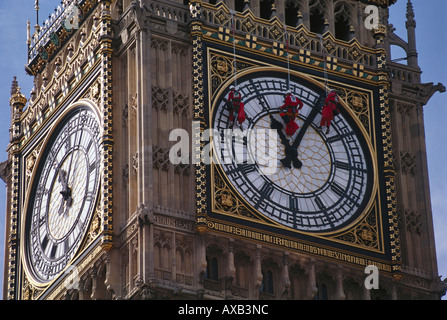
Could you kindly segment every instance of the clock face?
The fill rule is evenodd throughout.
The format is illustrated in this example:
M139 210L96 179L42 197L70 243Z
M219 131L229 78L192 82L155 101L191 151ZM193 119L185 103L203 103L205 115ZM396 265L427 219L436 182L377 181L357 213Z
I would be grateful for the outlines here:
M25 227L27 255L27 261L36 280L43 283L50 281L60 274L77 252L82 242L95 208L100 178L100 129L98 120L94 112L88 108L81 107L73 110L57 128L54 134L46 145L32 188Z
M238 88L245 106L246 119L242 126L242 132L237 126L230 126L229 113L225 99L228 95L228 90L224 91L215 105L212 115L212 124L221 136L213 139L215 157L230 184L244 200L251 207L268 220L295 230L311 232L329 232L337 230L348 224L361 214L371 199L373 180L373 167L368 144L348 112L339 105L340 113L332 121L329 134L320 129L322 103L326 97L325 91L314 85L308 84L297 78L291 78L289 87L295 96L304 103L296 122L299 128L292 137L285 134L286 125L280 114L288 84L287 77L266 73L262 76L238 79ZM266 158L272 159L271 152L266 145L273 145L258 138L252 141L257 132L262 132L268 142L270 138L277 142L274 151L277 157L274 164ZM230 144L224 137L228 136L228 128L236 129ZM233 161L228 161L228 150L232 151Z

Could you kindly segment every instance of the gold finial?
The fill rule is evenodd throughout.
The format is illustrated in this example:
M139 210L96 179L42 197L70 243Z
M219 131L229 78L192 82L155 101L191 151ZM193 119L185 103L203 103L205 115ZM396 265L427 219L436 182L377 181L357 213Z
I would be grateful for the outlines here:
M277 11L275 3L272 3L271 10L271 14L270 19L274 18L275 16L276 18L277 12Z
M36 23L35 28L37 34L40 30L39 19L39 0L35 0L36 19Z
M26 104L27 100L25 96L21 93L21 89L18 84L17 78L18 77L14 76L11 87L11 95L10 102L11 106L12 106L18 103L19 104L23 106Z

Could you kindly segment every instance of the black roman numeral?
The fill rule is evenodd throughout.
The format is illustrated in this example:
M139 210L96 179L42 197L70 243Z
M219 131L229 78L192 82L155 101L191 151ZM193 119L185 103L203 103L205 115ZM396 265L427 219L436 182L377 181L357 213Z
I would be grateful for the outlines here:
M64 242L64 251L66 255L69 251L70 249L70 241L68 237L67 237L65 241Z
M299 209L298 203L298 199L295 197L291 195L289 197L289 207L292 212L297 212Z
M48 244L48 239L47 234L42 241L41 246L43 252L45 251Z
M87 191L84 198L85 200L85 202L92 202L93 200L93 192L91 191Z
M274 190L273 186L270 183L266 182L265 182L261 188L259 192L259 200L255 206L255 208L259 208L259 206L264 199L269 199Z
M326 208L324 204L321 199L317 196L316 198L315 196L315 202L317 206L320 210L325 210Z
M353 131L349 131L341 134L335 135L327 139L328 142L331 143L341 140L347 137L353 136L354 134L354 132Z
M264 95L260 93L259 88L258 90L257 84L254 83L253 80L250 80L250 85L251 83L252 87L256 93L256 96L258 100L259 104L263 111L265 111L269 110L269 105L268 105Z
M90 139L88 144L86 148L87 152L88 153L93 143L93 139Z
M249 164L245 163L247 164L242 164L238 165L239 170L245 175L249 174L247 173L255 172L256 170L256 168L254 164Z
M53 244L53 246L51 250L50 257L52 259L54 259L56 255L57 248L58 248L57 244Z
M266 182L265 182L260 191L260 194L262 199L269 198L273 191L273 189L272 185Z
M339 185L336 183L332 183L330 188L332 188L330 189L340 197L342 197L345 193L344 189Z
M354 171L366 173L367 171L366 169L360 168L362 167L361 163L358 163L357 161L358 166L353 166L348 163L347 163L340 161L335 161L334 164L336 168L347 171Z
M95 161L93 162L89 165L88 172L89 174L93 172L96 168L97 165Z
M256 171L256 167L255 164L251 163L244 163L236 165L234 169L227 171L227 175L233 174L234 173L239 172L245 175L250 174L248 173L254 172Z
M346 171L350 171L351 166L347 163L339 161L335 161L334 165L335 165L336 168L341 169Z

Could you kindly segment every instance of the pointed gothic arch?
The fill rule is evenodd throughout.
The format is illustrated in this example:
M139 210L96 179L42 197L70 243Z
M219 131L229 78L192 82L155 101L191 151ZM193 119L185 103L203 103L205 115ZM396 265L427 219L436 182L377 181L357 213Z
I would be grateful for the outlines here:
M343 1L338 1L340 2L335 3L334 10L334 33L336 38L341 40L348 41L350 40L350 31L352 23L352 7L347 3Z
M234 5L235 6L235 10L239 12L243 12L245 7L245 1L243 0L235 0Z
M299 22L298 15L300 11L300 9L299 5L296 1L292 0L287 0L285 4L285 21L286 25L293 26L293 27L298 26Z
M310 31L319 34L323 34L325 29L325 26L326 12L324 4L321 0L310 0L309 7L309 12L310 14L309 18L310 26Z
M272 11L272 7L275 2L274 0L260 0L260 17L264 19L269 20L271 17Z

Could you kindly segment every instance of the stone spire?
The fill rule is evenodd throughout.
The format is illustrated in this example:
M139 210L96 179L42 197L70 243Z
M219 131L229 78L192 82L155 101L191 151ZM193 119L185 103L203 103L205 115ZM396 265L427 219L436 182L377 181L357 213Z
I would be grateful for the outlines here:
M11 96L13 96L16 92L17 94L18 88L18 83L16 75L15 77L14 75L11 87Z
M415 16L411 0L408 0L407 5L407 9L406 16L407 20L406 23L408 42L408 50L407 54L408 60L408 65L414 67L418 67L418 54L416 48L416 35L415 31L416 27L416 22L414 19Z
M18 118L22 114L24 106L26 105L27 101L26 97L21 93L21 89L18 85L18 82L16 76L14 76L11 87L11 96L10 100L11 112L11 120L14 121L14 119Z
M406 27L408 28L409 26L416 27L416 23L414 19L415 15L414 14L413 5L411 1L412 0L408 0L407 4L407 8L406 17L407 18Z

